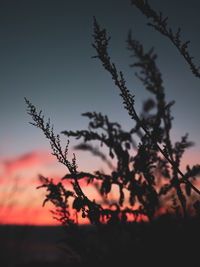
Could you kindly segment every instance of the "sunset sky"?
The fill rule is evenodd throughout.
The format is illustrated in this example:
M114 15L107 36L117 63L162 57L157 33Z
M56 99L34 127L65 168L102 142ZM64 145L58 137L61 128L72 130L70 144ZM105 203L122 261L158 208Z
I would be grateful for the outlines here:
M63 177L66 172L65 168L58 163L51 153L49 144L40 130L29 124L30 118L26 112L24 97L30 100L38 109L42 109L46 118L50 117L56 133L66 130L86 129L88 122L86 118L80 116L82 112L95 111L107 114L112 121L118 121L127 129L132 128L132 122L123 106L118 90L98 60L90 58L95 54L92 44L93 15L100 24L107 29L111 36L110 53L112 60L120 70L124 72L128 87L135 96L136 109L139 113L143 101L149 96L139 81L134 75L135 70L128 68L132 61L126 42L128 31L132 30L133 37L144 44L144 49L149 50L153 45L158 56L157 64L162 72L167 99L177 101L172 110L174 116L172 136L173 141L179 140L185 133L189 133L190 140L195 141L195 146L188 150L183 160L182 169L187 163L195 164L200 162L200 125L199 121L200 113L199 103L200 95L200 80L193 76L187 64L168 40L150 28L146 25L147 19L127 0L105 0L97 1L93 0L77 1L53 0L1 0L0 5L0 56L1 60L0 69L0 120L1 124L0 137L0 223L41 224L48 224L55 223L49 212L49 206L41 208L45 192L35 189L38 184L38 174L55 178ZM169 24L175 31L180 26L182 30L182 41L191 40L189 50L196 64L200 64L199 36L200 21L199 16L200 4L199 0L181 1L183 0L170 1L148 0L152 7L163 12L169 19ZM80 170L91 171L104 166L88 153L77 153L77 162ZM69 157L72 156L73 146L78 143L74 140L70 140Z

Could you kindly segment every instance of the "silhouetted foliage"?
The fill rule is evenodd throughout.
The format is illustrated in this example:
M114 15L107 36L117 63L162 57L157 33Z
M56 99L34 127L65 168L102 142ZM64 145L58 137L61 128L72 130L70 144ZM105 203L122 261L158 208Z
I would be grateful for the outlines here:
M188 49L188 45L191 41L182 42L181 39L181 28L179 27L176 33L172 30L172 28L167 26L168 17L163 17L163 16L162 12L157 13L152 9L147 0L131 0L132 5L134 5L151 21L146 24L149 26L153 28L165 36L172 42L189 65L191 69L193 74L197 77L200 78L200 67L195 66L193 62L193 57L189 55Z
M171 258L178 260L179 266L186 261L190 262L191 258L196 259L194 255L196 249L192 242L198 241L200 235L197 231L200 215L200 192L195 185L196 178L200 173L200 165L186 166L185 172L181 171L181 161L186 149L194 145L188 138L187 133L182 136L179 141L172 142L171 133L173 118L171 110L176 101L167 101L161 73L157 65L157 56L152 47L149 51L145 51L141 43L133 39L130 31L127 40L127 47L133 60L131 68L137 69L136 76L152 96L144 102L140 115L135 108L135 96L127 89L125 77L122 71L118 71L116 64L112 62L108 50L110 38L107 33L106 29L102 29L94 16L93 25L93 44L96 54L93 58L100 60L104 69L108 72L119 91L125 108L134 122L133 127L125 131L118 122L111 122L108 117L100 112L87 112L81 115L89 120L88 129L73 131L68 129L60 133L70 138L75 138L81 141L73 149L87 151L104 162L108 166L108 171L97 170L92 173L78 170L75 154L70 161L68 155L69 140L63 150L61 145L60 136L55 134L50 120L45 121L42 111L38 111L30 101L25 98L28 114L33 118L31 124L41 129L50 143L53 155L67 168L68 173L57 183L52 179L40 175L41 186L37 188L46 188L46 197L43 202L43 206L49 201L56 207L52 212L54 218L65 226L66 236L62 244L70 244L70 249L60 246L68 254L75 250L76 260L69 262L70 266L93 266L95 261L96 266L111 264L128 264L132 262L142 264L150 263L156 254L160 256L171 264ZM181 28L175 33L167 24L167 19L153 10L147 1L141 0L131 0L132 4L138 8L150 21L148 25L168 37L188 63L194 75L200 77L199 69L194 64L187 48L189 42L183 43L180 36ZM90 200L81 187L81 180L85 180L87 184L93 185L102 197L102 201ZM91 227L84 230L78 227L78 214L88 219L95 228ZM117 196L113 197L113 189L119 188ZM71 183L71 189L64 185L65 181ZM143 223L143 219L147 219L151 223L147 224ZM134 260L131 254L134 250ZM108 150L108 156L104 152ZM102 146L107 149L101 150Z
M178 141L173 144L170 135L172 124L171 108L175 102L173 101L167 102L165 98L165 92L161 73L156 63L157 56L152 48L146 53L141 43L133 39L129 31L127 42L131 56L135 59L131 67L140 69L136 74L146 89L153 95L143 103L143 109L140 115L136 113L134 102L134 95L127 89L123 71L118 71L116 65L112 62L108 52L108 47L110 39L105 29L102 30L94 16L93 48L97 51L94 57L100 60L105 70L110 74L113 81L120 91L124 106L130 116L135 122L135 126L128 131L124 131L119 123L111 122L106 115L95 112L88 112L81 115L89 118L89 125L87 130L79 130L75 131L65 130L62 134L82 141L75 149L90 151L94 155L99 157L110 167L110 173L104 173L98 170L93 173L89 173L78 171L75 155L70 163L67 156L69 141L63 151L60 142L60 135L55 135L49 119L46 123L41 111L38 112L33 104L26 99L27 109L33 120L33 125L41 129L50 143L54 155L58 161L66 166L69 171L57 185L53 180L42 176L40 178L42 185L37 188L46 187L47 193L43 206L49 200L57 207L53 214L63 225L70 225L76 223L71 215L72 211L81 212L83 218L87 217L91 224L127 222L127 216L131 216L136 220L139 215L145 216L150 220L156 217L160 209L164 208L166 213L174 211L178 215L186 216L191 206L191 200L195 203L193 207L199 212L199 203L198 196L200 192L192 183L200 173L200 165L188 166L184 174L180 169L181 159L186 149L193 145L186 134ZM180 38L180 28L176 34L167 25L167 18L164 19L162 13L158 15L150 6L147 1L139 0L132 0L132 4L136 6L147 18L153 20L149 25L170 39L189 64L194 74L199 77L199 73L187 51L188 42L182 44ZM94 184L104 200L108 207L103 204L92 201L84 194L79 183L79 179L86 179L88 183ZM98 149L88 143L92 141L98 142L108 148L110 160ZM114 201L107 198L114 184L119 188L119 199ZM74 191L65 190L62 180L70 180ZM113 166L112 159L116 159L117 166ZM139 137L140 141L138 145L134 137ZM130 198L125 202L125 194ZM74 199L70 205L68 198ZM193 191L197 192L196 196Z

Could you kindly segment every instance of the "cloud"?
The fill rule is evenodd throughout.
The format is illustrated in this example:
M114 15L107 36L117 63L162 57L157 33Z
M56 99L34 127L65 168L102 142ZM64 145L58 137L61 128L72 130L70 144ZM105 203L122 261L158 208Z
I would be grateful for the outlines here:
M15 173L20 170L29 168L37 166L43 164L50 163L54 161L53 157L51 157L51 155L45 151L34 151L8 159L1 162L1 174L2 172L6 175L11 175ZM3 167L3 172L2 170Z
M57 161L48 151L40 150L32 151L28 153L15 156L5 159L1 159L0 164L0 185L1 183L0 192L0 223L17 224L54 224L58 222L52 219L52 215L49 211L49 204L42 209L42 204L45 197L45 190L36 190L36 186L40 185L38 177L40 173L46 177L53 178L56 184L62 178L67 171L65 166L59 165ZM90 186L87 186L85 190L88 195L92 195L94 193L90 190ZM63 182L69 190L72 187L69 181L63 181ZM79 182L83 188L87 184L83 180ZM79 221L82 222L82 216Z

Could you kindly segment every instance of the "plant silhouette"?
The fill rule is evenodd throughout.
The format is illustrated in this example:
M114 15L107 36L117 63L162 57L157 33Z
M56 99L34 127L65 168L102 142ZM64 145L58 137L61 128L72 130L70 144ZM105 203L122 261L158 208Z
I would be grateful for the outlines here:
M109 174L98 170L93 173L78 171L75 154L70 162L67 155L69 142L63 150L60 140L60 136L55 134L50 121L45 122L42 112L37 110L29 100L25 99L28 113L33 118L31 124L41 129L50 143L54 155L58 161L67 167L68 172L57 184L51 179L40 176L42 185L37 188L46 188L47 193L43 205L49 201L55 205L54 217L66 226L75 227L76 221L72 214L76 211L76 213L81 213L82 217L89 219L90 223L101 227L105 224L110 225L124 225L130 220L135 221L139 218L145 218L152 223L159 215L161 211L167 215L171 214L176 218L186 218L191 215L200 215L199 189L193 184L200 172L200 165L187 166L186 171L182 172L180 167L182 157L186 149L192 146L194 142L188 141L188 133L181 137L180 141L173 143L170 134L173 118L171 112L174 101L166 102L165 91L163 84L162 75L156 63L157 56L153 48L146 52L140 42L133 39L130 31L127 40L128 49L135 60L130 68L137 68L136 77L140 79L147 91L151 93L151 97L144 102L141 114L136 112L134 95L128 90L123 72L117 70L116 64L112 62L108 52L110 38L106 30L102 29L94 16L93 25L93 44L96 54L93 58L99 59L104 68L110 75L120 93L124 107L135 124L129 131L124 131L118 122L111 122L107 116L96 112L87 112L81 115L89 119L88 129L75 131L67 130L61 132L69 138L74 137L82 142L75 147L78 150L90 151L93 156L97 156L107 164L110 169ZM159 14L151 8L148 2L143 0L132 0L131 3L139 9L149 20L148 25L167 37L175 46L189 65L194 75L199 78L199 69L195 66L187 49L189 42L183 43L180 38L180 28L175 34L167 24L167 18L163 18L162 13ZM80 185L80 179L85 179L88 184L93 184L104 200L100 202L87 198ZM92 145L93 141L107 148L109 153L108 157L98 149ZM117 187L119 192L119 198L115 200L109 199L113 186ZM63 179L71 182L73 189L68 191L63 184ZM113 163L114 158L116 162L116 167ZM135 141L140 139L139 144Z

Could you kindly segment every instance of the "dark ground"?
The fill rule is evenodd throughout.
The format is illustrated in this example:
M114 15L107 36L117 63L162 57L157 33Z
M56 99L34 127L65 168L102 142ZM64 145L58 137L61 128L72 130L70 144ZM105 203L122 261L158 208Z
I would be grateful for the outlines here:
M98 228L87 226L66 230L61 227L46 227L24 226L0 226L0 247L1 257L0 266L5 267L52 267L57 266L61 267L66 266L125 266L193 266L200 266L200 218L196 218L173 220L168 217L163 217L152 223L135 223L123 225L105 226Z

